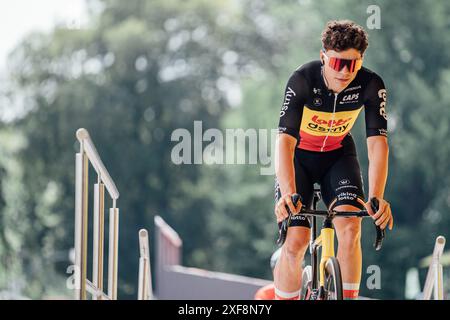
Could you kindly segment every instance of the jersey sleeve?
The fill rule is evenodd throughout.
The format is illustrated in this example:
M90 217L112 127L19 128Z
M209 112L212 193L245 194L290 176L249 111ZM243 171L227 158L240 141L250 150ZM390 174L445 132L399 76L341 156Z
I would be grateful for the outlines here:
M307 89L307 83L303 76L297 72L294 72L289 79L285 89L284 100L281 108L278 129L278 133L286 133L299 140L299 132L303 110Z
M383 136L387 136L387 115L386 111L387 95L386 89L383 80L379 76L375 75L369 83L367 87L365 102L364 101L365 108L365 112L366 134L367 137L380 135Z

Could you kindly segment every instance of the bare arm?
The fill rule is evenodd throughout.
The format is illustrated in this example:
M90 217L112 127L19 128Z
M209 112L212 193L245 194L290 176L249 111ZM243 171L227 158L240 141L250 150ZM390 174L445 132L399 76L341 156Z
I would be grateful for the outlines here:
M369 198L376 197L380 202L379 209L373 216L375 223L383 229L387 226L392 230L394 221L389 203L384 198L384 194L388 173L388 162L389 148L386 136L372 136L367 138L369 165ZM368 202L366 205L367 210L373 213Z
M285 134L280 134L277 136L276 147L276 159L275 157L276 173L277 179L280 186L282 196L286 194L291 194L296 192L295 179L295 171L293 162L294 154L297 142L295 138L289 135Z
M303 112L303 108L305 101L305 93L307 89L307 84L303 76L298 72L294 72L289 79L286 86L283 104L281 108L278 129L279 133L277 137L275 153L275 158L276 174L281 193L281 197L275 206L275 213L278 223L289 216L285 207L287 205L293 214L298 213L301 207L301 201L298 201L297 208L292 204L291 194L296 193L295 174L295 170L293 162L295 150L299 136L299 130Z
M389 148L387 138L384 136L372 136L367 138L368 155L369 163L369 198L376 197L382 199L384 198L384 193L387 180L388 172L388 160Z
M291 197L292 194L296 193L295 174L295 170L293 162L294 154L297 142L296 138L282 133L277 136L275 162L277 179L280 187L281 197L275 207L275 214L277 217L277 221L279 222L288 217L288 213L285 207L287 205L293 214L297 214L302 206L301 201L298 200L297 207L294 206Z

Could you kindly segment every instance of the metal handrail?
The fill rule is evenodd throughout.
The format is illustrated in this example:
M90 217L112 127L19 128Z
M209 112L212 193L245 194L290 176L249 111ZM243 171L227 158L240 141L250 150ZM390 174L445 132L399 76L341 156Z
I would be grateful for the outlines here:
M75 264L79 271L79 275L76 281L76 299L87 299L87 292L91 293L94 300L101 299L117 300L118 258L119 218L119 210L116 206L116 201L119 197L119 193L114 183L100 158L96 149L86 129L80 128L75 134L80 142L80 152L76 154L75 217ZM88 235L88 197L89 163L92 165L97 173L98 181L94 186L94 212L92 273L93 277L92 283L87 279ZM105 221L104 216L104 204L105 186L112 199L114 205L109 210L109 235L108 276L108 294L104 294L103 290L104 230Z
M80 143L82 143L84 147L84 150L97 173L100 177L101 181L103 181L112 199L117 200L119 197L119 192L114 182L109 174L100 157L93 143L87 130L83 128L79 128L76 133L76 136Z
M444 248L446 240L444 236L438 236L436 239L431 262L428 271L424 287L423 294L423 300L431 300L432 292L435 300L444 300L443 293L443 270L442 265L440 261Z

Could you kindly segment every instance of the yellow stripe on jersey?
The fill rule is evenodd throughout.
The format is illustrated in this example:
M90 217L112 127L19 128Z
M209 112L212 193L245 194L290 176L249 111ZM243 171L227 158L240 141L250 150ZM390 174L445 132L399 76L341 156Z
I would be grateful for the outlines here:
M334 114L329 112L323 112L309 109L305 104L303 111L302 120L300 130L308 134L316 136L327 136L329 131L329 136L341 136L348 133L353 126L362 108L356 109L356 110L336 112Z

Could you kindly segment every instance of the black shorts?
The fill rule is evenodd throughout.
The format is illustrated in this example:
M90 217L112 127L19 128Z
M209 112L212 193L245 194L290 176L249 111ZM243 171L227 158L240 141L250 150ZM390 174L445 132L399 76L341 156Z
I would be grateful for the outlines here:
M301 196L303 200L303 205L310 208L313 200L314 190L314 183L318 183L320 187L322 198L327 208L334 207L345 204L354 206L362 210L365 209L362 203L365 198L363 188L363 182L355 145L350 133L342 142L342 147L336 150L325 152L318 152L305 150L296 148L294 159L296 190ZM299 226L310 227L310 223L306 216L300 215L291 216L291 222L290 226ZM275 202L276 204L281 196L279 185L277 180L275 180Z

